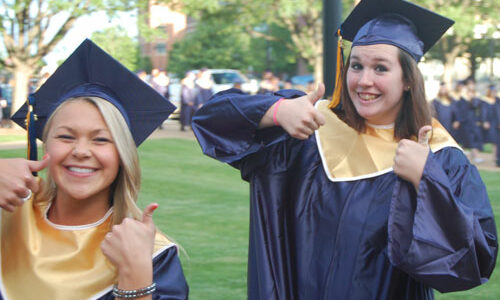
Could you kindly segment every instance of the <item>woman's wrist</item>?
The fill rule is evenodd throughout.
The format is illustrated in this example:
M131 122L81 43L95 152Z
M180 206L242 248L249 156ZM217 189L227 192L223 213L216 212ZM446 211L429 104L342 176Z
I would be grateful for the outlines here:
M118 288L127 290L130 289L138 289L151 284L153 277L153 273L152 262L150 259L149 264L137 264L134 266L123 266L118 269L118 281L117 286Z
M287 100L284 98L280 98L270 106L266 112L263 116L259 124L258 128L261 129L274 126L280 126L277 114L279 106L282 104L283 100Z
M280 105L283 100L285 100L285 98L280 98L275 104L273 108L273 122L275 126L280 126L280 125L277 119L277 113Z
M149 285L145 286L141 288L133 289L121 289L117 286L115 285L112 291L113 296L117 298L124 299L136 299L140 298L144 299L144 297L152 298L149 296L152 295L156 290L156 284L157 283L153 282Z

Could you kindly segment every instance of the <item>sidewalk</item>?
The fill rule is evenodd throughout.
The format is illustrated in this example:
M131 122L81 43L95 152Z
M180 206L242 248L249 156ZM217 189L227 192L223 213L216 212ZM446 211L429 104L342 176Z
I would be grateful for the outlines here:
M179 138L184 139L195 140L194 134L190 129L186 129L186 131L180 131L180 126L178 121L172 120L167 120L163 125L163 129L159 129L155 130L149 138L151 139L166 138ZM481 170L484 170L500 172L500 167L497 167L492 153L480 153L479 156L484 161L475 165ZM12 142L8 142L0 143L0 149L9 149L26 148L26 141L14 141ZM18 135L23 136L27 133L23 129L19 128L16 124L14 128L0 128L0 135L8 134L11 135Z

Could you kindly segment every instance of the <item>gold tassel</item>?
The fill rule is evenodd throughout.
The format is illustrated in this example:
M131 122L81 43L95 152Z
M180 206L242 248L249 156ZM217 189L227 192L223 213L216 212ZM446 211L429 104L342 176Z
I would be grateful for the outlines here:
M328 106L331 109L335 108L340 102L340 98L342 89L342 84L344 64L342 48L343 48L342 43L342 37L339 29L337 33L338 37L337 50L336 69L336 73L335 86L333 96L331 101Z
M30 135L30 125L32 110L33 109L32 105L28 105L28 108L26 118L26 124L27 142L27 158L29 161L30 157L31 150Z

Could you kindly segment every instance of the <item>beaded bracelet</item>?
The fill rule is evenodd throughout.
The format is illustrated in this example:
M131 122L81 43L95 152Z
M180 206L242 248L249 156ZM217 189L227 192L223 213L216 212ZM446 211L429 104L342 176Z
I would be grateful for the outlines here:
M156 289L156 283L153 282L152 284L146 287L138 289L132 290L124 290L120 289L115 285L113 288L112 293L114 297L122 298L127 299L131 299L141 297L152 294Z

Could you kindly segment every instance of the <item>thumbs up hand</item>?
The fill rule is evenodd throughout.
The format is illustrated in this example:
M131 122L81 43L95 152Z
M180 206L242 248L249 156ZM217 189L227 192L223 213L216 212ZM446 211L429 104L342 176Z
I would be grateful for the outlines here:
M306 139L311 135L322 125L324 125L325 120L322 114L315 109L314 104L323 96L325 89L324 85L320 83L315 91L301 97L291 100L285 99L280 102L282 103L276 103L266 112L259 125L260 128L269 127L274 125L273 117L282 128L293 137L299 139Z
M432 127L429 124L420 128L418 135L418 140L417 142L407 139L403 139L399 142L394 159L394 163L393 167L394 171L399 177L412 183L417 191L423 171L430 149L428 143L428 134L432 131Z
M25 201L32 193L36 193L39 188L38 180L32 175L32 172L37 172L45 169L48 165L50 159L48 155L45 155L42 161L32 161L18 158L16 159L0 159L0 208L13 212L16 207L23 205Z
M118 287L124 289L129 289L140 288L151 284L152 280L152 258L156 228L152 218L153 212L159 205L154 203L148 205L143 212L142 220L137 220L130 218L124 218L121 224L113 226L111 231L107 233L101 244L101 249L103 253L112 264L117 268L118 274Z

